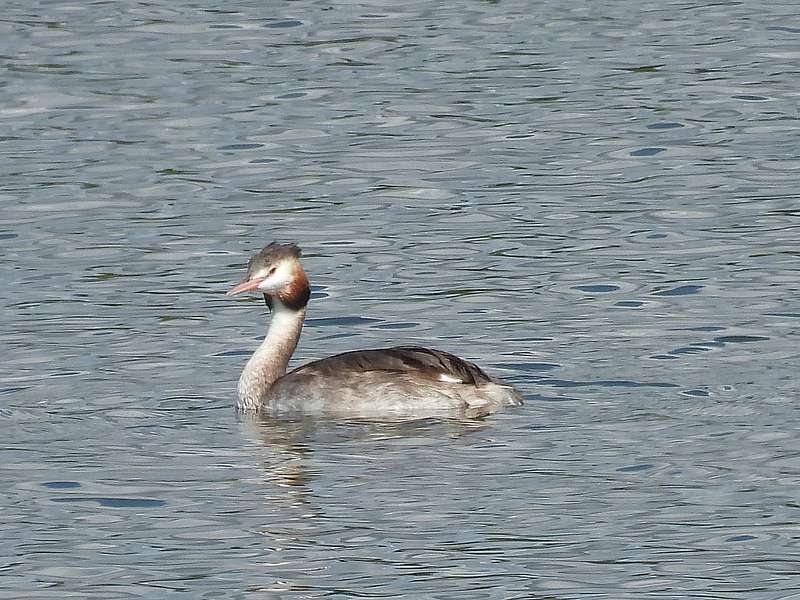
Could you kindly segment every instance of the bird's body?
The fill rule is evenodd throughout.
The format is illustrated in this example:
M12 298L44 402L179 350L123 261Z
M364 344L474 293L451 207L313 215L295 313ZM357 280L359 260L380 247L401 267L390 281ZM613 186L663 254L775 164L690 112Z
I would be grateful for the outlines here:
M489 377L475 365L445 352L418 347L394 347L382 349L346 352L306 364L277 379L260 401L272 413L308 413L357 414L362 416L377 417L384 415L398 417L423 415L428 417L461 415L473 417L482 416L503 405L520 402L513 396L514 390Z
M308 363L288 373L286 367L299 339L309 296L308 281L299 262L299 250L296 246L272 243L250 260L247 278L230 291L229 295L252 290L261 291L273 314L267 336L245 366L238 384L239 408L246 411L265 411L275 415L308 414L330 414L377 418L382 417L418 418L425 417L479 417L504 407L522 404L521 396L514 388L486 374L476 365L446 352L413 346L346 352Z

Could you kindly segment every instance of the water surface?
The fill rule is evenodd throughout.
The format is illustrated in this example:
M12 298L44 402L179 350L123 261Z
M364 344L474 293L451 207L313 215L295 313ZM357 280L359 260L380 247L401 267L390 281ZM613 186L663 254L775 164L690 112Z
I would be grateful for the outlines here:
M3 278L0 424L3 439L0 598L400 598L791 598L798 591L798 331L797 71L800 30L795 4L743 2L384 2L329 4L302 0L275 6L231 0L223 5L178 2L6 3L0 29L0 150L0 268ZM476 423L257 422L240 420L232 410L237 373L265 330L266 311L258 299L232 301L223 292L242 276L247 257L275 238L301 243L314 292L296 363L355 348L407 343L431 345L465 356L521 387L527 405Z

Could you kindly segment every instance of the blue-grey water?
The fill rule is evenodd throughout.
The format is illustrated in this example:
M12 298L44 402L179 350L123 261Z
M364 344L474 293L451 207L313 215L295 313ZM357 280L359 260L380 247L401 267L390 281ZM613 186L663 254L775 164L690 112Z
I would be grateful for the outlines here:
M191 598L792 599L800 597L800 428L798 361L800 20L796 2L584 1L228 2L35 2L5 1L0 22L0 324L0 598ZM259 299L230 300L223 293L242 277L248 256L273 239L300 242L314 291L309 320L293 364L350 349L419 342L461 354L520 387L527 404L477 423L252 422L232 411L237 373L265 330L266 311Z

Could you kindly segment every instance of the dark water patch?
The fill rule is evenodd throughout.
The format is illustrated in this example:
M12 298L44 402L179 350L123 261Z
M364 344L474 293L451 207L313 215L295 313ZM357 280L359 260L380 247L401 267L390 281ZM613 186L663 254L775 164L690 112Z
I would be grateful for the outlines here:
M513 371L515 370L529 372L541 372L553 370L561 367L561 365L553 363L537 362L522 362L518 363L493 363L494 366L499 369L505 369Z
M666 148L660 147L649 147L636 150L629 152L630 156L640 157L642 156L647 157L656 155L666 151Z
M0 395L12 394L18 392L23 391L29 389L28 387L20 386L14 386L12 387L0 388Z
M662 64L655 64L653 65L646 65L634 67L622 68L619 70L627 71L633 73L651 73L659 71L664 65Z
M71 481L52 481L40 483L42 486L51 489L72 489L81 487L81 484L79 482Z
M701 285L684 285L673 288L656 292L652 292L654 296L667 297L691 295L699 293L705 286Z
M694 342L690 345L694 346L708 348L721 348L726 344L723 342L711 340L705 340L707 341Z
M285 19L287 20L274 21L264 24L263 27L268 28L274 28L278 29L298 27L303 25L303 21L292 19Z
M167 176L175 175L194 176L196 177L198 174L196 170L184 169L179 169L172 167L167 167L158 171L159 174ZM171 206L174 204L170 203L169 205Z
M618 301L613 305L616 306L626 308L637 308L643 306L645 303L641 301Z
M412 329L421 325L417 322L397 322L395 323L380 323L373 326L373 329L386 330L397 330Z
M255 149L263 147L263 144L259 143L236 143L217 147L217 149L222 151L235 150L248 150Z
M769 100L769 98L764 96L754 95L734 95L733 98L740 100L756 102L760 102Z
M621 288L617 285L609 284L588 284L586 285L579 285L573 286L573 290L574 289L591 293L607 293L617 291Z
M712 340L705 340L691 343L687 346L681 347L668 351L667 355L677 356L698 354L710 351L715 348L722 348L729 344L743 343L746 344L764 341L768 341L770 338L766 336L734 335L717 337ZM718 327L701 327L694 328L686 328L678 330L708 331L713 331L723 329ZM650 357L653 358L668 358L667 356L661 355Z
M767 341L771 338L764 336L738 335L733 335L729 336L721 336L714 339L715 342L726 344L729 343L750 343L762 341Z
M84 373L80 371L64 370L60 370L62 371L57 371L49 374L49 377L54 378L69 377L73 377Z
M552 396L536 393L532 394L526 393L523 396L526 403L539 402L537 401L548 402L585 402L585 399L568 396ZM542 427L538 423L535 427Z
M306 323L311 326L318 327L325 327L338 326L345 327L359 325L382 323L383 321L379 319L373 318L353 316L344 316L342 317L328 317L307 319Z
M648 463L642 463L640 464L630 465L616 469L617 472L625 473L632 472L637 472L649 470L655 468L655 465Z
M339 332L325 335L320 339L325 340L329 340L329 341L349 338L356 337L357 333L354 331L345 331L343 332ZM352 349L351 347L346 350Z
M675 355L679 355L696 354L709 351L710 349L703 346L697 345L699 346L690 346L677 348L669 351L669 353Z
M62 105L54 106L52 110L59 111L81 111L85 110L98 111L102 111L103 107L99 105L83 104L75 104L71 105ZM77 74L75 71L71 74ZM63 75L68 73L60 73Z
M698 389L691 389L689 390L685 390L681 392L684 395L694 397L709 397L710 393L706 390Z
M739 542L750 541L758 538L754 535L744 534L740 534L742 535L731 536L725 539L726 542Z
M553 96L546 96L530 97L526 98L526 102L533 104L545 104L549 103L558 102L564 99L564 97L555 95Z
M542 383L553 386L569 388L574 387L598 387L621 388L646 388L650 387L657 388L673 388L680 387L676 384L661 382L639 382L627 380L608 380L586 381L574 381L554 379L541 379Z
M675 122L662 122L650 124L646 126L648 129L657 130L664 130L666 129L681 128L685 126L681 123Z
M791 27L785 26L771 26L766 28L767 30L774 31L779 31L791 33L800 33L800 28Z
M101 497L79 496L66 496L68 497L52 498L50 501L60 503L96 503L103 507L118 508L151 508L160 507L166 505L166 501L158 499L144 498L121 498Z
M218 357L243 356L247 356L251 355L253 351L252 350L234 350L226 351L215 353L211 356Z

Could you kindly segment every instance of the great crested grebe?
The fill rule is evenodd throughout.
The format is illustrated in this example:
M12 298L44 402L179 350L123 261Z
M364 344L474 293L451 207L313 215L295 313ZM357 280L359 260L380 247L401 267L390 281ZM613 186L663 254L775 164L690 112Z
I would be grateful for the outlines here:
M476 365L445 352L413 346L347 352L311 362L286 374L286 368L299 339L310 295L308 280L299 260L301 250L295 245L272 242L250 259L245 279L226 293L230 296L249 291L261 292L272 314L266 337L247 363L238 382L238 409L245 411L266 411L270 413L332 413L371 416L455 416L480 417L505 406L522 405L521 396L514 387L487 375Z

